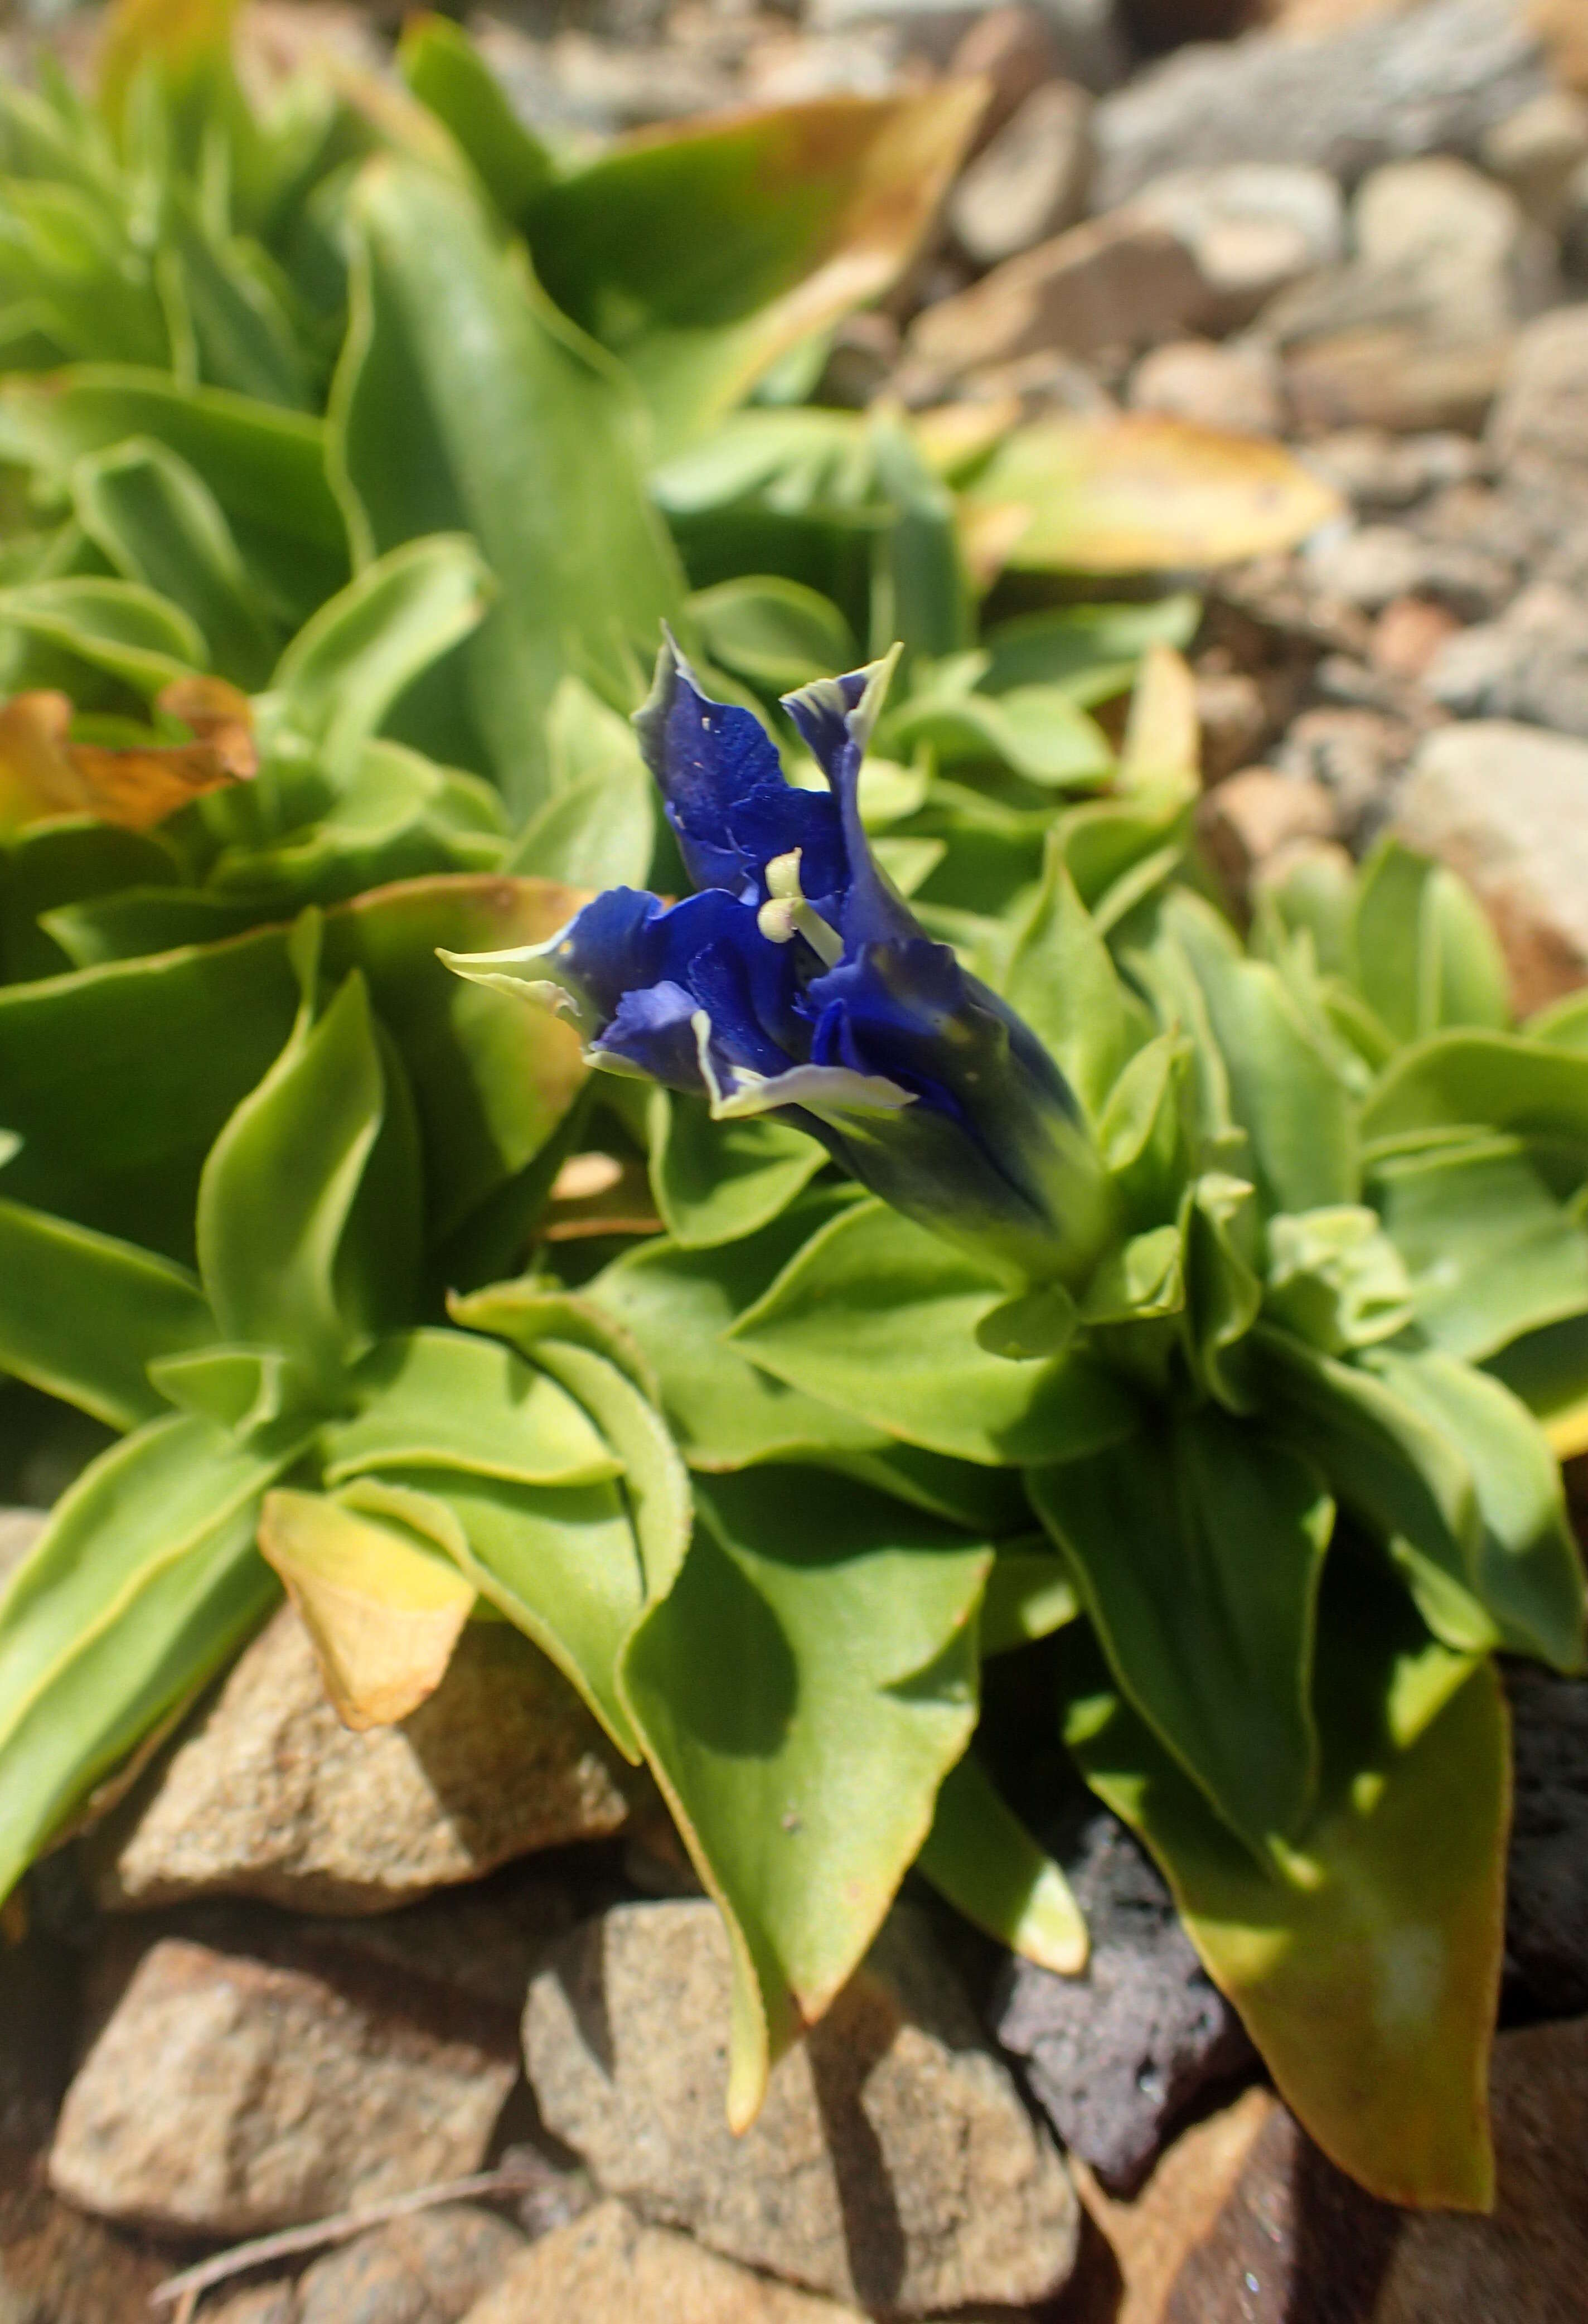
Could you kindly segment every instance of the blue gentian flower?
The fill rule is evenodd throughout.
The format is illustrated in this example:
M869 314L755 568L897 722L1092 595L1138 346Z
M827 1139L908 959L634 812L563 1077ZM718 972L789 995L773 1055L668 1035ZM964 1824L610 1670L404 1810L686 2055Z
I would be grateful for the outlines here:
M784 706L828 781L825 791L790 787L768 734L749 710L709 699L669 637L659 659L654 688L634 722L696 893L674 904L624 888L603 893L548 944L500 954L441 956L462 975L552 1001L575 1015L591 1063L705 1097L717 1119L772 1112L816 1136L850 1173L900 1210L1018 1278L1078 1280L1096 1258L1109 1223L1102 1168L1073 1093L1040 1041L1010 1009L922 929L870 853L857 800L862 758L896 658L784 696Z

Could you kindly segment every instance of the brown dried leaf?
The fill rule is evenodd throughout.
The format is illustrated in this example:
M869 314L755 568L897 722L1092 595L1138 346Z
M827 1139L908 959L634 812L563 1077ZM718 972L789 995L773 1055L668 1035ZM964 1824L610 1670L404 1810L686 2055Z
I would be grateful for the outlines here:
M246 698L217 679L182 680L165 690L160 704L184 717L199 738L191 743L116 748L69 740L72 706L63 694L44 690L19 693L0 707L0 833L56 816L90 815L129 830L147 830L200 794L252 776L257 764ZM190 701L190 710L180 707L178 697Z

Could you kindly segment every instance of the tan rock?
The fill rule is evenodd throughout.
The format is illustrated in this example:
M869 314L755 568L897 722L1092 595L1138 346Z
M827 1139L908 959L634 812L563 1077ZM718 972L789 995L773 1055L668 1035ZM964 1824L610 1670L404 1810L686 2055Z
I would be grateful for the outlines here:
M401 1725L355 1734L343 1726L326 1698L307 1636L293 1611L284 1607L244 1655L196 1724L185 1730L94 1840L93 1881L99 1902L111 1908L150 1905L210 1893L252 1895L315 1912L378 1913L442 1886L475 1878L522 1852L614 1832L628 1814L615 1759L563 1677L507 1624L468 1624L441 1686Z
M1494 125L1483 140L1480 153L1486 171L1510 189L1530 216L1550 230L1557 230L1568 212L1573 179L1588 158L1588 99L1565 88L1551 88Z
M99 2214L180 2234L242 2236L460 2176L479 2166L517 2068L499 2012L470 2005L464 1996L346 1962L286 1965L177 1938L162 1938L145 1951L67 2092L50 2158L50 2182L68 2201Z
M1079 355L1115 347L1129 349L1176 335L1196 324L1206 303L1205 287L1191 253L1168 229L1123 212L1075 228L999 266L973 287L922 310L906 346L911 364L952 377L977 366L1006 363L1019 356L1055 347Z
M1233 896L1244 897L1257 871L1289 844L1331 838L1336 827L1334 805L1325 787L1304 777L1287 776L1267 767L1248 767L1205 794L1196 810L1196 827L1205 849Z
M1463 629L1459 617L1444 606L1419 596L1399 595L1384 606L1375 624L1371 647L1371 664L1390 678L1415 681L1422 679L1445 644Z
M1454 429L1473 432L1481 428L1505 375L1510 340L1431 346L1417 329L1405 326L1367 326L1322 337L1290 353L1285 365L1287 389L1297 421L1305 433L1368 426L1402 433Z
M979 265L992 265L1027 250L1072 226L1085 215L1091 165L1090 121L1093 99L1074 83L1051 80L1031 92L964 173L950 198L947 219L960 245Z
M1401 2211L1364 2193L1322 2156L1272 2093L1256 2089L1187 2132L1169 2151L1142 2193L1130 2203L1109 2200L1082 2166L1076 2171L1081 2199L1108 2250L1095 2244L1066 2305L1065 2324L1289 2324L1303 2314L1355 2324L1575 2324L1588 2275L1588 2187L1581 2160L1588 2133L1588 2019L1502 2034L1495 2045L1491 2101L1498 2163L1498 2200L1493 2217Z
M1048 2297L1066 2282L1074 2262L1078 2211L1060 2158L1029 2116L915 1914L897 1909L865 1964L812 2034L777 2065L761 2116L737 2139L725 2119L731 1965L719 1915L704 1902L620 1906L566 1939L533 1981L523 2030L531 2080L546 2125L580 2153L605 2190L629 2199L651 2219L685 2228L722 2255L846 2301L912 2316L981 2301L1019 2304Z
M1163 413L1196 424L1257 437L1282 434L1286 420L1282 371L1271 351L1260 345L1220 345L1206 339L1174 341L1149 353L1137 366L1130 383L1129 401L1132 408Z
M1566 308L1538 318L1519 337L1491 427L1490 440L1502 464L1527 455L1579 466L1588 466L1588 307Z
M505 2219L478 2206L445 2205L380 2226L314 2260L299 2281L292 2324L456 2324L488 2293L526 2247L526 2236Z
M972 150L983 149L1038 88L1063 76L1063 61L1051 23L1040 9L1027 5L997 5L978 15L964 34L953 54L949 69L952 76L980 77L989 83L989 97Z
M621 2202L608 2201L531 2246L511 2265L500 2282L469 2310L464 2324L864 2324L857 2310L761 2276L698 2246L684 2235L642 2225Z
M1448 862L1470 881L1491 910L1510 964L1515 1004L1525 1012L1588 982L1588 742L1497 719L1449 724L1428 734L1418 748L1399 805L1396 826L1408 844Z

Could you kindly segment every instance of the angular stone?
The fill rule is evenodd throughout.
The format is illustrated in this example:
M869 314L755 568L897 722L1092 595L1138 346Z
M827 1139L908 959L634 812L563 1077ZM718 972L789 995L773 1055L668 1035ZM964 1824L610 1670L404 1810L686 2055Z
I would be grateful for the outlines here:
M620 2202L610 2200L534 2245L513 2262L502 2282L468 2312L466 2324L865 2324L856 2310L766 2278L705 2249L683 2235L644 2225Z
M1392 806L1398 785L1416 745L1417 733L1408 723L1375 710L1360 708L1321 708L1306 712L1293 723L1275 755L1275 762L1286 774L1319 782L1333 798L1337 828L1353 838L1377 828Z
M1335 180L1321 171L1276 164L1249 164L1175 172L1147 186L1134 198L1130 209L1167 226L1192 249L1207 290L1206 321L1210 328L1222 333L1249 321L1270 299L1342 259L1345 236L1345 208Z
M1238 434L1274 436L1283 433L1286 419L1282 371L1270 350L1256 343L1220 345L1205 340L1176 341L1150 352L1138 364L1130 383L1129 400L1131 406Z
M493 2288L528 2246L525 2236L499 2216L476 2206L448 2205L389 2222L323 2255L308 2268L298 2282L295 2324L456 2324Z
M1048 2297L1066 2281L1075 2259L1077 2210L1060 2157L1029 2118L1005 2070L981 2042L964 1996L935 1952L924 1923L906 1908L896 1909L860 1971L810 2036L776 2066L761 2116L737 2139L725 2119L731 1963L717 1913L702 1902L620 1906L567 1939L531 1984L524 2044L533 2088L546 2125L581 2154L604 2189L729 2257L865 2307L913 2315L982 2301L1024 2302Z
M1507 1969L1537 2007L1565 2015L1588 2011L1588 1683L1519 1661L1505 1669L1513 1734L1513 1808L1507 1883Z
M563 1677L507 1624L468 1624L440 1687L401 1725L356 1734L343 1727L325 1695L306 1632L286 1607L244 1654L212 1701L94 1839L93 1879L97 1899L107 1907L144 1906L210 1893L250 1895L319 1913L374 1914L448 1884L474 1879L521 1853L614 1832L628 1814L614 1758Z
M1588 740L1588 615L1574 594L1545 582L1516 599L1500 621L1472 627L1447 641L1427 672L1428 689L1436 700L1462 717L1516 719Z
M980 265L992 266L1056 235L1085 216L1091 164L1090 120L1093 100L1076 84L1048 80L1027 97L963 174L950 198L947 220L962 249Z
M1106 2184L1122 2191L1141 2182L1173 2123L1205 2087L1248 2068L1253 2055L1239 2020L1203 1972L1157 1869L1116 1818L1091 1810L1057 1850L1087 1922L1092 1947L1085 1975L1065 1978L1019 1958L1008 1961L994 1993L989 2021L999 2042L1025 2062L1029 2085L1070 2151L1085 2159Z
M857 27L885 26L904 53L922 58L939 68L949 65L977 18L990 12L995 0L807 0L802 17L808 30L819 35L850 32ZM1115 0L1040 0L1040 12L1056 49L1057 72L1094 91L1114 88L1128 70L1128 49L1118 22Z
M1509 342L1500 338L1433 344L1410 325L1366 326L1324 335L1289 352L1285 362L1286 386L1295 420L1305 433L1367 428L1410 434L1453 429L1474 434L1481 430L1504 378Z
M290 2281L278 2280L269 2282L256 2283L234 2292L221 2291L206 2302L198 2312L198 2324L299 2324L295 2288Z
M1481 158L1486 171L1511 189L1528 214L1548 230L1558 231L1570 208L1573 180L1588 158L1588 100L1567 89L1551 88L1493 126L1482 142Z
M1196 807L1196 829L1209 856L1234 897L1244 898L1257 872L1295 843L1325 840L1336 835L1334 803L1322 785L1261 766L1247 767L1205 794Z
M1078 2280L1065 2324L1565 2324L1582 2313L1582 2285L1588 2268L1588 2190L1580 2160L1588 2129L1588 2020L1501 2034L1495 2047L1491 2094L1498 2169L1498 2202L1492 2217L1399 2210L1366 2194L1330 2163L1271 2094L1255 2090L1185 2134L1134 2203L1111 2202L1083 2169L1077 2174L1083 2200L1110 2252Z
M1004 263L971 288L921 311L906 343L912 364L947 377L1052 347L1082 355L1113 347L1130 350L1196 327L1206 304L1205 286L1192 254L1164 226L1124 213L1077 227Z
M1490 909L1508 957L1516 1006L1525 1013L1588 981L1588 743L1503 721L1477 721L1441 727L1426 737L1417 751L1397 810L1397 827L1408 844L1449 862L1469 880Z
M971 150L983 150L1039 87L1062 78L1062 61L1052 27L1042 10L1029 5L999 5L977 18L961 39L950 61L950 73L956 77L980 77L991 84L988 100Z
M1309 576L1324 591L1359 609L1376 613L1399 598L1416 595L1445 606L1464 621L1478 620L1494 613L1510 595L1514 575L1509 564L1474 546L1431 540L1408 526L1374 523L1319 540L1306 551Z
M516 2069L501 2011L350 1956L266 1960L179 1938L160 1938L143 1954L67 2093L50 2159L51 2184L69 2200L90 2211L175 2233L243 2236L463 2175L479 2166Z
M1470 152L1487 129L1548 87L1541 45L1515 0L1429 0L1429 4L1353 25L1329 37L1304 40L1280 32L1254 34L1234 45L1185 49L1105 100L1100 111L1098 207L1111 208L1170 170L1238 161L1272 161L1321 168L1349 183L1381 161L1442 150Z
M1378 428L1347 429L1307 444L1305 456L1308 464L1366 516L1401 512L1442 489L1471 484L1478 473L1482 455L1468 437L1454 432L1396 435Z
M1500 460L1508 463L1525 454L1580 466L1588 466L1588 309L1578 305L1542 316L1519 337L1490 430L1490 441Z

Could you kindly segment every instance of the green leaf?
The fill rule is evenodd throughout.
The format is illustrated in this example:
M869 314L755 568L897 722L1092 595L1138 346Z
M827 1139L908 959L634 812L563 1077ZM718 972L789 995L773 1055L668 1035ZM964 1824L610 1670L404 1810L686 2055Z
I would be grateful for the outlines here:
M1543 1434L1519 1401L1499 1381L1433 1349L1407 1356L1386 1349L1371 1360L1388 1387L1459 1446L1472 1474L1476 1510L1475 1591L1507 1647L1536 1655L1562 1670L1581 1671L1584 1665L1585 1582L1578 1547L1569 1522L1558 1465Z
M919 744L929 744L945 763L994 761L1031 783L1052 788L1097 785L1112 770L1114 757L1101 729L1065 692L1048 686L1014 688L997 697L972 691L939 698L928 694L904 702L886 721L882 746L905 756Z
M1080 1456L1128 1434L1133 1421L1131 1402L1103 1373L1073 1352L1029 1363L989 1355L976 1338L977 1326L1006 1297L1006 1289L967 1257L878 1202L866 1202L838 1216L814 1237L733 1328L732 1340L761 1369L807 1394L825 1397L872 1425L931 1450L989 1464Z
M1047 609L999 622L985 631L981 641L991 660L980 686L994 695L1022 685L1063 686L1085 706L1127 692L1140 657L1155 643L1183 651L1192 644L1202 613L1197 599L1182 593L1140 604L1082 604Z
M1503 1030L1510 1024L1508 968L1489 918L1464 882L1447 868L1417 856L1391 836L1384 838L1365 864L1359 881L1350 936L1355 982L1367 1002L1399 1042L1409 1042L1447 1027L1469 1025Z
M658 1090L651 1104L651 1181L660 1213L675 1243L686 1250L709 1248L757 1232L788 1206L827 1160L824 1148L808 1133L766 1117L714 1123L705 1104Z
M198 1190L196 1230L200 1275L224 1338L277 1347L300 1361L308 1377L328 1386L390 1316L406 1311L413 1296L420 1243L420 1194L413 1130L375 1036L365 980L355 972L317 1024L308 1001L279 1059L226 1122L206 1162Z
M1370 1182L1388 1232L1408 1268L1417 1323L1448 1354L1480 1362L1530 1331L1588 1310L1588 1245L1581 1230L1548 1191L1520 1140L1511 1136L1467 1139L1385 1157Z
M1118 1083L1131 1043L1123 991L1106 946L1079 898L1058 845L1049 845L1040 888L1017 935L1003 996L1047 1045L1091 1117L1097 1120Z
M317 613L283 653L271 683L276 715L282 725L334 770L348 766L411 682L475 629L485 613L489 576L472 542L462 535L445 533L410 541L371 564Z
M1393 1058L1368 1099L1362 1113L1362 1136L1370 1144L1384 1147L1418 1132L1470 1124L1506 1130L1526 1139L1557 1140L1572 1153L1580 1171L1588 1157L1588 1056L1532 1038L1482 1031L1452 1030L1432 1036Z
M974 1613L991 1554L891 1501L822 1474L758 1473L715 1482L676 1586L639 1623L623 1659L623 1688L651 1761L702 1876L723 1905L734 1944L735 1981L729 2118L743 2127L758 2110L771 2063L827 2006L863 1957L930 1826L937 1787L967 1743L975 1718Z
M156 439L198 474L225 512L247 569L293 627L346 578L347 564L344 521L326 475L326 430L321 421L217 389L189 387L149 368L84 364L40 383L15 376L0 385L0 456L32 468L63 498L69 493L74 465L83 455L102 452L132 438Z
M519 225L532 199L553 178L553 162L544 146L520 123L501 85L466 33L444 16L421 11L406 19L398 48L398 66L410 89L453 134L505 220Z
M331 399L332 460L362 563L420 534L464 529L475 538L501 594L459 658L457 687L490 767L518 816L539 807L549 793L546 717L560 679L571 670L615 702L637 702L662 618L679 619L683 591L668 541L642 492L634 415L619 380L550 306L529 275L522 250L501 245L486 216L462 188L411 163L386 159L367 166L355 187L350 217L356 242L352 324Z
M1269 1209L1298 1212L1356 1201L1360 1171L1354 1115L1347 1089L1277 970L1267 964L1236 957L1209 908L1188 897L1177 897L1169 925L1190 954L1228 1074L1233 1116L1249 1134L1260 1191Z
M645 885L657 838L653 787L632 725L605 706L579 678L571 675L562 679L552 699L547 724L553 793L525 825L508 865L584 889Z
M1119 1685L1229 1826L1260 1850L1269 1835L1293 1836L1308 1811L1316 1782L1317 1746L1309 1705L1315 1609L1335 1510L1316 1471L1304 1460L1210 1407L1083 1461L1029 1471L1027 1488L1039 1517L1067 1557Z
M664 452L706 433L783 353L888 290L928 230L983 106L981 91L952 81L919 93L877 100L830 99L642 134L550 186L532 206L527 223L537 265L553 299L633 370L653 410Z
M1256 1323L1262 1304L1262 1283L1256 1266L1260 1231L1254 1192L1245 1181L1211 1172L1193 1183L1186 1192L1185 1236L1187 1300L1184 1329L1186 1357L1197 1385L1232 1413L1250 1412L1255 1402L1245 1342Z
M194 1206L202 1159L235 1107L272 1065L293 1025L295 991L282 930L0 990L0 1120L24 1141L8 1173L8 1193L180 1259L192 1258Z
M348 1384L359 1407L355 1417L329 1425L324 1435L325 1473L329 1482L383 1468L439 1467L539 1485L583 1486L621 1474L623 1463L575 1399L537 1364L529 1364L493 1339L429 1328L385 1341L361 1363Z
M891 1443L887 1434L854 1413L789 1387L758 1369L727 1335L736 1318L762 1295L780 1270L821 1226L849 1206L849 1195L835 1192L803 1195L755 1234L725 1246L687 1252L665 1237L649 1241L614 1261L590 1285L591 1296L633 1336L658 1379L667 1417L690 1468L708 1471L736 1469L761 1461L814 1457L821 1452L882 1452Z
M1079 1617L1081 1602L1066 1561L1048 1547L1033 1548L1023 1543L1000 1548L990 1574L981 1612L980 1644L983 1661L1047 1637Z
M1144 1838L1169 1881L1185 1925L1210 1975L1239 2008L1286 2101L1331 2160L1374 2194L1396 2203L1483 2210L1493 2198L1485 2089L1501 1960L1508 1794L1506 1717L1494 1669L1429 1641L1407 1609L1343 1563L1321 1607L1316 1710L1324 1752L1318 1805L1297 1843L1252 1858L1212 1813L1203 1797L1119 1697L1088 1642L1076 1638L1065 1737L1093 1788Z
M12 1202L0 1200L0 1367L118 1429L130 1429L164 1409L164 1398L150 1383L146 1366L154 1360L214 1339L215 1324L198 1283L186 1270L145 1250Z
M1003 1799L973 1751L948 1772L939 1791L931 1830L917 1860L917 1870L965 1917L1007 1948L1060 1975L1079 1975L1087 1965L1088 1936L1085 1922L1060 1868L1038 1844Z
M326 916L324 967L333 978L357 967L366 978L381 1020L397 1043L411 1082L423 1141L429 1235L436 1242L462 1232L470 1216L522 1185L566 1118L586 1077L577 1033L565 1020L451 975L436 957L437 949L495 950L543 941L571 919L579 899L551 881L494 875L415 880L358 898Z
M1268 1222L1269 1265L1265 1308L1272 1320L1332 1355L1393 1339L1411 1323L1414 1312L1412 1288L1399 1250L1384 1231L1376 1212L1362 1205L1337 1205L1297 1215L1279 1213Z
M470 1330L491 1333L514 1345L577 1399L623 1464L625 1494L645 1574L647 1596L657 1598L671 1586L688 1548L693 1515L689 1478L668 1430L651 1397L637 1385L604 1332L597 1346L589 1345L592 1323L599 1333L600 1317L593 1311L549 1316L532 1290L510 1283L448 1302L454 1319Z
M145 585L175 605L195 624L207 643L208 666L246 690L262 687L277 656L277 633L250 582L224 512L203 479L185 462L154 440L133 438L78 462L73 473L73 503L82 529L123 578Z
M688 603L708 659L764 693L782 695L818 678L852 669L861 659L849 622L833 601L800 583L774 575L753 575L725 582L693 594Z
M1410 1356L1380 1352L1370 1369L1325 1357L1266 1325L1255 1337L1266 1412L1290 1441L1322 1470L1334 1493L1386 1544L1431 1629L1458 1651L1482 1651L1499 1644L1575 1669L1582 1658L1583 1581L1564 1527L1559 1475L1541 1434L1523 1406L1499 1382L1432 1350Z
M136 583L86 577L40 580L0 589L0 629L8 624L148 696L207 664L208 650L197 627L175 604Z
M495 1477L428 1467L357 1477L338 1496L344 1506L386 1521L403 1522L446 1551L478 1591L558 1665L631 1762L642 1757L631 1720L617 1687L617 1658L644 1602L643 1572L623 1494L613 1480L571 1488L539 1487Z
M261 1493L298 1447L275 1459L242 1450L200 1420L175 1416L149 1425L93 1462L59 1503L48 1528L0 1600L0 1895L9 1890L27 1863L88 1792L167 1712L190 1697L263 1616L276 1585L252 1545Z

